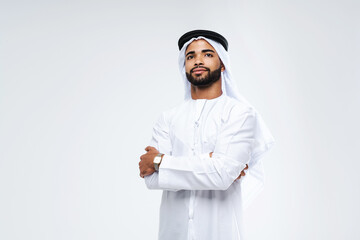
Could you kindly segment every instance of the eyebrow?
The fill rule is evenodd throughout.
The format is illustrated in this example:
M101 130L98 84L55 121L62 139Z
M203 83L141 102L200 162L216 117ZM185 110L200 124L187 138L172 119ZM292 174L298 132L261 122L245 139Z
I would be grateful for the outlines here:
M215 53L213 50L209 49L204 49L200 52L206 53L204 52L211 52ZM195 52L196 51L191 51L187 53L186 56L190 54L194 54Z

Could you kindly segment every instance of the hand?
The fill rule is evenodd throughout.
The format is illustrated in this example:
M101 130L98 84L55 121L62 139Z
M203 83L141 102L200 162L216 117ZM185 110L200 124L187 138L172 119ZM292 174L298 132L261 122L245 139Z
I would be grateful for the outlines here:
M245 176L246 174L245 175L245 170L249 169L248 168L248 166L246 163L246 167L242 170L240 174L234 181L234 182L239 179L242 177L240 176ZM211 158L213 154L213 152L210 152L209 155Z
M159 152L156 148L149 146L148 145L145 149L147 152L140 157L141 161L140 160L139 165L140 175L143 179L145 175L146 176L150 175L155 172L154 163L153 164L154 159L157 155Z
M241 176L245 176L246 174L245 175L245 170L249 169L248 168L248 166L246 163L246 167L243 169L238 177L238 178L235 179L234 181L235 181L241 178Z

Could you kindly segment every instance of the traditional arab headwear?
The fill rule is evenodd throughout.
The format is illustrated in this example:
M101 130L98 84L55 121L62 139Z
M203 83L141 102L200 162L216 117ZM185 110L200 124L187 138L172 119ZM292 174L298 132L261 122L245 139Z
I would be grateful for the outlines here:
M226 51L228 50L228 43L226 39L221 35L218 33L212 31L206 30L195 30L185 33L183 36L182 35L178 41L179 50L181 50L184 44L191 39L194 38L201 36L211 39L219 43L223 46Z
M228 47L228 43L226 39L216 32L205 30L194 30L183 35L179 40L178 45L180 50L179 57L179 69L185 85L185 99L187 100L191 98L191 86L186 76L185 65L185 53L188 45L195 40L204 39L215 49L226 69L221 73L222 89L223 94L235 99L252 108L255 112L256 121L255 132L255 144L253 150L251 159L249 163L249 168L245 177L242 177L241 189L245 207L254 199L263 188L264 180L264 173L261 159L267 151L268 152L274 143L274 139L260 115L255 109L238 91L235 83L232 77L229 56L227 51Z

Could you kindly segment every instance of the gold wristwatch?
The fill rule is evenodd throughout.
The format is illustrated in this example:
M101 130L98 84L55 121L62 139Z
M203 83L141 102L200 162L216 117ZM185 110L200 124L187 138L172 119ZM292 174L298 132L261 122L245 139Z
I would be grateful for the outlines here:
M154 164L155 171L159 171L159 167L161 163L162 159L162 156L165 154L160 153L159 154L158 153L156 157L155 157L153 162Z

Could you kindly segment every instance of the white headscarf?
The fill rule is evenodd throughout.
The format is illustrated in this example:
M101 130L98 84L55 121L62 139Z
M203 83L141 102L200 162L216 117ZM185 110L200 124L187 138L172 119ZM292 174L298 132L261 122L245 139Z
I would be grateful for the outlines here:
M256 118L255 140L256 144L253 151L248 170L245 177L242 177L241 187L242 195L244 202L244 207L247 207L252 200L258 195L263 188L264 182L264 173L261 159L267 151L268 152L274 143L274 139L258 112L248 102L238 91L235 83L232 78L230 65L230 61L228 53L221 44L213 40L200 36L201 37L193 38L184 44L179 54L179 69L185 85L185 100L190 99L191 97L191 86L186 76L185 63L185 52L189 44L195 40L203 39L207 41L216 51L225 67L225 70L221 73L222 85L222 90L223 94L235 99L254 109Z

